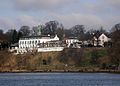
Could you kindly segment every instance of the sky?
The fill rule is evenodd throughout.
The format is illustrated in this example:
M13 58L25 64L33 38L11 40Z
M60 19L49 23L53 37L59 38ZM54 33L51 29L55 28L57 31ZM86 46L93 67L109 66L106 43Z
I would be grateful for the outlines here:
M112 28L115 24L120 23L120 0L1 0L0 3L0 29L6 31L9 29L19 29L21 26L26 25L31 27L46 23L46 22L54 20L56 20L64 25L65 28L68 29L75 25L79 24L81 25L85 25L87 29L99 29L102 25L104 29L108 30Z

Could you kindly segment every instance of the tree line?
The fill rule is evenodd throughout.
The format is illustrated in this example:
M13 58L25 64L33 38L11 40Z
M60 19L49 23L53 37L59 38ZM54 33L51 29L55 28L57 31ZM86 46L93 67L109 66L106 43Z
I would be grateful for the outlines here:
M100 29L94 29L86 30L85 26L83 25L76 25L68 29L64 28L63 24L62 24L57 21L50 21L46 23L44 24L46 25L41 25L35 26L31 28L28 26L23 26L19 29L9 29L5 34L3 30L0 30L0 38L1 36L0 40L2 38L12 44L17 43L21 37L28 36L34 36L45 35L49 35L47 34L54 36L56 33L60 39L61 40L63 40L63 38L68 37L66 38L71 37L76 37L80 40L82 41L83 40L87 40L91 38L92 38L94 32L95 33L99 34L104 33L109 33L104 29L103 28L103 27L98 28Z

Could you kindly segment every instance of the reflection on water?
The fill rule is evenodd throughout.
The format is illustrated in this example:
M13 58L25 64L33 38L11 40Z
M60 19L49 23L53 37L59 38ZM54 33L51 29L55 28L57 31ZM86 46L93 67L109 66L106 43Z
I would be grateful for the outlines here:
M0 86L120 86L120 74L115 74L99 73L1 73L0 76Z

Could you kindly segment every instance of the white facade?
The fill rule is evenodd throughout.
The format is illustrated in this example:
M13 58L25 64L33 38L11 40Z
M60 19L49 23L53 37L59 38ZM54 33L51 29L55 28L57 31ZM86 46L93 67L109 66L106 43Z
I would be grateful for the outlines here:
M110 37L109 39L105 34L101 34L99 38L98 37L99 41L99 45L104 46L104 43L110 41Z
M96 46L97 46L97 42L99 46L100 44L100 46L104 47L104 43L107 42L108 42L112 39L108 38L104 33L102 34L98 37L98 40L97 37L94 36L93 39L93 45Z
M53 51L51 52L56 51L54 52L58 51L61 51L65 48L63 47L48 47L44 48L38 48L38 52L50 52Z
M19 44L18 53L23 53L34 50L38 49L38 44L41 43L45 43L51 41L58 41L59 39L57 35L56 36L51 38L50 36L45 37L41 37L37 36L38 37L26 37L22 38L19 40Z

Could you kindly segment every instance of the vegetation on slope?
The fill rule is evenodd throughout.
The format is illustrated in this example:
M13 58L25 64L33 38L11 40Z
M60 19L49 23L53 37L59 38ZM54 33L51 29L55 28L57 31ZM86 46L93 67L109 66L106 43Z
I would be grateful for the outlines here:
M20 55L15 55L11 53L7 52L7 50L1 51L0 52L0 71L14 71L21 70L32 71L37 70L41 71L50 70L75 70L87 68L88 69L96 69L94 68L101 69L110 69L110 65L112 64L112 59L109 57L107 52L105 48L86 48L76 49L71 48L67 49L63 49L65 50L61 52L54 52L38 53L34 52L32 53L28 53Z

